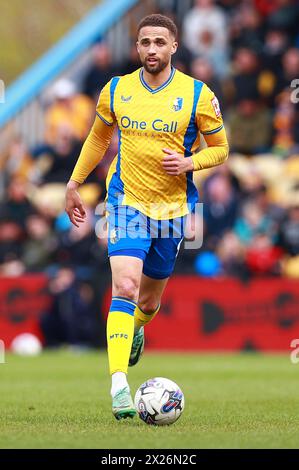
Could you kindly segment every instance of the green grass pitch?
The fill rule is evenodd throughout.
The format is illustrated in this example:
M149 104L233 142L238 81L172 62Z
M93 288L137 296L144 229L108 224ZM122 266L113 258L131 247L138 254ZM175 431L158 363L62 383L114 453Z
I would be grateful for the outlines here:
M163 427L153 427L145 424L138 418L117 422L112 415L106 354L97 352L77 354L66 351L46 352L35 358L25 358L7 355L5 364L0 364L0 448L153 448L157 449L180 448L299 448L299 364L293 366L288 355L243 354L238 355L156 354L146 353L138 365L130 369L129 380L133 392L147 379L157 376L164 376L177 382L184 392L186 402L184 414L174 425Z

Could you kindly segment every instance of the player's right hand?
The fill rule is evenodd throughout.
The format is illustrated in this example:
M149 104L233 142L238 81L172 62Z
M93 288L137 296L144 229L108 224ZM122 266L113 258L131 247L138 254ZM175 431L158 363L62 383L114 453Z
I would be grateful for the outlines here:
M70 220L72 224L79 228L79 223L83 223L86 218L86 212L80 196L77 191L79 184L73 181L70 181L67 186L66 194L65 199L66 201L65 210L68 215Z

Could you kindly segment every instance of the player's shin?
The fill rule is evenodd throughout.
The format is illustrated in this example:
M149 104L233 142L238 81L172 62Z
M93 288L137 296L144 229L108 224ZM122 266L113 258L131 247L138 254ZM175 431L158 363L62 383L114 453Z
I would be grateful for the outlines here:
M147 324L151 321L152 321L159 311L160 307L160 303L153 312L146 313L138 306L137 305L135 310L134 317L134 332L135 334L139 331L141 327L146 325Z
M107 334L108 354L110 374L112 375L119 372L127 374L129 358L130 354L134 331L134 311L136 307L136 303L128 299L113 297L107 321Z

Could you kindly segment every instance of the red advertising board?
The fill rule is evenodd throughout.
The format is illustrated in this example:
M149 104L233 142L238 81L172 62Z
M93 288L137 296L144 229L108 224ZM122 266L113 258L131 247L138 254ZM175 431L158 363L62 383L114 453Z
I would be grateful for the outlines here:
M34 334L42 339L41 332L39 326L39 319L42 312L46 309L49 304L49 296L47 290L48 279L45 275L38 274L36 275L28 275L16 278L0 278L0 339L4 341L6 348L9 348L12 341L17 335L25 332Z
M264 279L258 279L245 283L235 279L204 279L197 277L181 277L177 276L170 279L163 297L161 310L154 320L146 329L146 347L149 349L190 351L195 350L209 351L226 350L247 350L286 351L290 350L290 342L295 338L299 338L299 282L280 278ZM109 309L109 293L106 298L105 312Z
M193 276L188 277L176 276L170 280L164 294L161 309L154 321L146 329L146 345L148 349L193 351L242 350L289 351L291 341L299 336L299 282L280 278L266 279L255 279L245 284L235 279L204 279ZM30 332L40 337L39 320L41 313L46 310L50 300L47 289L48 279L42 275L30 275L18 278L0 278L0 337L8 348L14 337L23 332ZM105 297L103 312L107 315L111 298L110 290Z

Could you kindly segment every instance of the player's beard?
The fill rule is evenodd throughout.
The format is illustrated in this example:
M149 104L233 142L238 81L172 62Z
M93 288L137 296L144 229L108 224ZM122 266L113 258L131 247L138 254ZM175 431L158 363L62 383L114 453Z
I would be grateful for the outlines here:
M168 62L160 60L162 59L157 59L157 60L156 64L152 65L150 65L145 59L142 63L143 66L148 73L155 75L159 74L161 72L167 67L168 63Z

